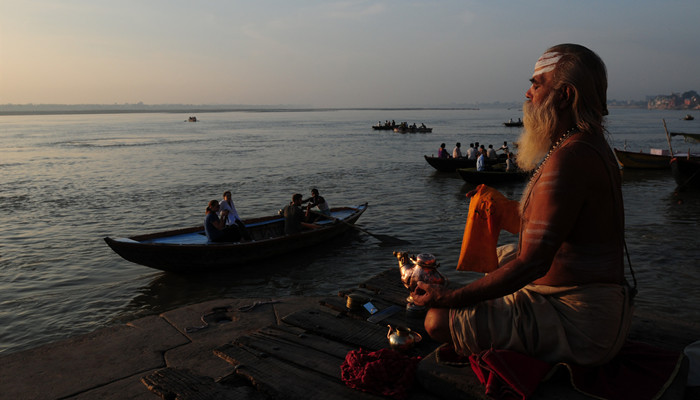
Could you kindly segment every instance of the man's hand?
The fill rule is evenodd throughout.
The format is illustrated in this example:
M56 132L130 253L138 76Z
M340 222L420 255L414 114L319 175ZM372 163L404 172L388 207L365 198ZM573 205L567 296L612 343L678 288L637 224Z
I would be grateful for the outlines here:
M440 298L444 295L447 291L443 285L434 284L430 284L420 281L416 282L416 287L411 294L414 304L421 306L431 306Z

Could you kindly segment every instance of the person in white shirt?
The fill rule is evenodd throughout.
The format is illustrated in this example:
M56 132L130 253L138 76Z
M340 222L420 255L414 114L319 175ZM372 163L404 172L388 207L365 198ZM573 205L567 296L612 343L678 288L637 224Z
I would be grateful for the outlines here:
M461 143L459 142L457 142L455 147L453 150L453 158L462 158L463 156L461 150Z
M498 154L497 156L495 149L494 150L493 145L489 145L488 147L487 154L488 158L494 160L498 158Z
M466 157L471 160L476 160L477 156L477 153L473 143L470 143L470 147L469 148L466 152Z
M225 218L226 226L237 225L244 239L250 240L250 237L248 233L244 224L240 218L237 212L234 204L232 200L230 191L225 191L223 194L223 200L219 203L220 209L219 213L222 218Z

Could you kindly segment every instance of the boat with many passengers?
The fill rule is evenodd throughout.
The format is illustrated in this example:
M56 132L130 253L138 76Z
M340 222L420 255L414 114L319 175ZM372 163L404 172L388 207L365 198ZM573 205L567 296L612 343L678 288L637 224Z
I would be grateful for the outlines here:
M424 156L425 160L435 169L441 172L454 172L458 168L468 168L476 166L476 160L465 158L443 158L425 155Z
M231 268L316 245L337 236L351 228L367 208L367 203L354 207L332 208L330 218L314 221L321 228L304 230L300 233L288 235L284 234L284 217L280 215L249 219L243 221L252 240L228 243L214 242L208 241L202 225L193 227L137 236L118 238L105 237L105 243L124 259L138 264L165 271L184 272L200 272L204 270L214 270Z

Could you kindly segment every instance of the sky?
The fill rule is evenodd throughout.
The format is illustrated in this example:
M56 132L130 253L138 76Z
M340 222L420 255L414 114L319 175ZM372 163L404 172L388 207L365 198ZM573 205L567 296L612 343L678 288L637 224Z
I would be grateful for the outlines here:
M608 99L645 100L646 96L700 90L700 1L696 0L550 0L502 1L380 0L376 1L240 0L0 0L0 104L194 104L293 105L319 107L371 107L438 106L523 101L536 59L552 44L579 43L598 53L607 65L609 82Z

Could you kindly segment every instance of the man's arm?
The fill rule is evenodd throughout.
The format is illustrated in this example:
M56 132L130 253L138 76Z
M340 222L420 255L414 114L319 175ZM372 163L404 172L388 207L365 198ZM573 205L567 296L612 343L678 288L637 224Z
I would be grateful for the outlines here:
M468 306L482 301L505 296L546 275L558 250L565 239L574 227L582 205L586 198L584 191L588 188L583 183L587 169L581 166L581 156L560 150L551 158L529 200L529 218L523 219L518 255L515 259L480 279L458 289L450 290L419 282L418 288L426 294L415 293L411 294L416 304L437 307L446 307L455 308Z

